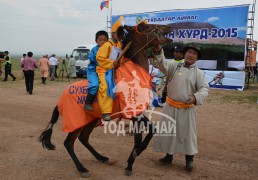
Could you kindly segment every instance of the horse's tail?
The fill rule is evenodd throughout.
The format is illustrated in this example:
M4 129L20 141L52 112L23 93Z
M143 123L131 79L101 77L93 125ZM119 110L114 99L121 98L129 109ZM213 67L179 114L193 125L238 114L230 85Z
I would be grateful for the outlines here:
M56 106L52 114L51 120L48 125L45 131L42 132L40 136L37 140L42 143L43 148L45 148L49 150L55 150L55 144L54 146L51 141L51 137L53 130L52 131L53 127L53 126L57 121L59 116L59 112L57 106Z

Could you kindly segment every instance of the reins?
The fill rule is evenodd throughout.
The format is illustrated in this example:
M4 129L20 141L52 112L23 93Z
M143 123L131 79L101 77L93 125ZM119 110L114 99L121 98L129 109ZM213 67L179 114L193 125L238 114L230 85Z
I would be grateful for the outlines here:
M147 46L148 49L148 45L157 37L159 40L158 35L158 33L160 33L160 31L157 27L157 24L155 27L151 32L147 33L143 33L139 32L138 27L138 25L136 25L135 28L136 33L140 36L143 35L145 35L147 39L147 43L141 48L133 54L130 58L131 59L134 57ZM156 33L155 33L156 37L153 37L149 42L148 40L148 36L154 32L155 32L156 29L159 31Z

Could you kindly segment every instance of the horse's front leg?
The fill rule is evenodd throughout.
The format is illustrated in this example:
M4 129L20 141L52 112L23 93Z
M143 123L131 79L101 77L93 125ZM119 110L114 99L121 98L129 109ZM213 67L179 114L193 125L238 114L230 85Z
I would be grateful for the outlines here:
M74 151L74 143L81 131L81 127L80 129L78 129L73 132L69 133L67 137L64 142L64 145L68 152L75 164L77 169L81 174L82 177L89 177L89 171L81 164Z
M135 160L136 155L135 154L135 149L139 148L141 146L142 140L142 133L139 128L140 128L140 124L137 120L133 120L134 132L133 131L134 135L134 143L135 143L132 151L127 161L128 164L126 168L125 169L125 175L129 176L132 175L132 166Z
M96 159L102 162L105 162L109 160L109 158L104 156L103 156L96 151L90 144L89 141L89 137L96 125L98 121L99 120L96 120L86 125L82 130L79 136L79 139L84 146L93 154Z
M134 148L132 152L129 157L128 161L128 165L125 172L126 175L129 176L132 174L132 167L135 160L136 156L139 156L147 147L150 141L155 133L156 130L155 129L152 122L145 116L142 118L141 118L140 122L136 122L139 124L144 123L144 125L147 129L148 134L146 136L142 142L142 134L141 131L143 130L139 128L143 127L141 125L135 126L134 127L134 132L136 129L137 133L134 134L135 144Z
M148 132L146 136L139 147L135 149L135 153L134 154L138 156L146 149L149 143L153 136L156 132L156 130L152 122L144 115L142 119L141 117L141 122L143 122L145 127L146 127L147 131Z

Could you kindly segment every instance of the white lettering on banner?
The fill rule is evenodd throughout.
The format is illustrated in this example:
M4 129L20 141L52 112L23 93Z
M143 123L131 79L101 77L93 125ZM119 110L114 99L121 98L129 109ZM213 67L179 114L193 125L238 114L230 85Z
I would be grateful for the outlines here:
M151 132L155 132L157 136L175 136L176 134L176 125L174 121L168 121L170 120L166 121L157 121L159 122L154 121L150 121L145 124L144 123L143 121L138 121L134 123L131 120L130 123L128 132L130 132L134 134L147 133ZM121 136L125 136L126 132L125 125L125 121L119 121L119 123L117 123L114 121L106 122L105 120L104 125L104 133L116 134L118 136L123 135Z
M232 27L234 28L226 28L228 29L220 28L212 28L209 33L209 29L208 28L196 29L178 29L178 38L181 39L206 39L206 41L209 37L214 39L225 38L236 38L238 35L238 28Z
M121 121L119 121L117 131L117 135L118 137L121 133L124 137L125 135L125 123L124 123Z
M185 15L177 17L177 21L190 20L195 20L199 17L196 15Z

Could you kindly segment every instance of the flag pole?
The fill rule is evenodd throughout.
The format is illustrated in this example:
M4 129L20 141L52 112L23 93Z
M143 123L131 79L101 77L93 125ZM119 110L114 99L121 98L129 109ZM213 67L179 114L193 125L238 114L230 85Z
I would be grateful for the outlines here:
M108 19L109 15L109 8L107 8L107 16L106 29L109 34L109 23L108 25L109 21L109 17Z
M109 19L109 24L110 22L109 27L109 35L111 38L111 32L112 18L112 0L109 0L110 4L110 8Z

